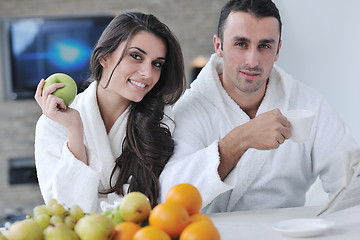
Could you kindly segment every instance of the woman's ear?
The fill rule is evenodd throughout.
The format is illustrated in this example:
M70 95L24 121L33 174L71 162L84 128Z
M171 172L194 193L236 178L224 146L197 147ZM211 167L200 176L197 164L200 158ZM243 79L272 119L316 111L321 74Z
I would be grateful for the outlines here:
M103 68L107 66L107 55L100 57L100 58L99 61L100 59L100 64L101 64Z

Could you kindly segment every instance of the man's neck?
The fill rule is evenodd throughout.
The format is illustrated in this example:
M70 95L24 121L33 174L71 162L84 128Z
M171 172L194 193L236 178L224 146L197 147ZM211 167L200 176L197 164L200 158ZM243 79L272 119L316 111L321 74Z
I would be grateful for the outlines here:
M243 92L235 88L227 89L222 80L223 74L219 75L220 81L221 81L224 88L229 95L237 104L250 118L251 119L255 118L256 114L261 103L265 95L266 90L269 79L266 82L258 91L249 93Z

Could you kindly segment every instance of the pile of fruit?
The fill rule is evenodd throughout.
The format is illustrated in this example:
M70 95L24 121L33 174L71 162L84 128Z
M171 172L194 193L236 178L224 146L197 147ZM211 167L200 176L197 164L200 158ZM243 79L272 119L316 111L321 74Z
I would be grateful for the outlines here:
M124 196L120 204L117 208L100 213L95 212L87 214L77 205L70 208L66 209L54 199L50 200L47 205L36 206L33 210L33 216L21 221L12 224L8 230L7 236L0 234L0 240L102 240L198 240L220 240L220 234L210 218L200 212L202 205L202 199L198 190L192 184L179 184L170 189L166 196L166 201L157 205L152 210L148 198L143 194L139 192L132 192Z

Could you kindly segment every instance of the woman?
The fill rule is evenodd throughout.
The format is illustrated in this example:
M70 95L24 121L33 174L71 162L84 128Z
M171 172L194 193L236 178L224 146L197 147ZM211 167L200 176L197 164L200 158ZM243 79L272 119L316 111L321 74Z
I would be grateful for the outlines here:
M182 52L178 41L165 24L161 23L155 16L137 12L128 12L116 16L102 34L91 56L90 65L92 71L91 82L87 89L78 95L70 106L66 107L63 100L52 95L55 90L64 86L60 83L53 84L43 91L44 79L40 81L34 97L44 112L36 125L35 150L35 158L40 188L45 201L54 198L67 207L77 204L87 212L100 210L99 203L104 200L111 203L116 199L130 191L140 191L149 197L152 206L156 206L159 195L159 176L174 149L174 142L170 136L174 126L171 106L181 96L185 88L185 78Z

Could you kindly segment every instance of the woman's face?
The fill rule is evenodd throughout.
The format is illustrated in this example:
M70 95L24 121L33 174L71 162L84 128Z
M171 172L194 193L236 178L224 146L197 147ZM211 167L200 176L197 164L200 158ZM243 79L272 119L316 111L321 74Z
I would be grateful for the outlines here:
M141 101L146 94L151 90L158 81L160 77L162 66L164 65L166 54L166 46L162 39L149 32L144 31L140 31L130 40L124 56L120 63L116 68L110 80L108 87L104 89L107 95L115 101L117 99L135 102ZM103 73L100 82L101 87L106 85L112 72L119 60L123 52L125 46L125 42L122 42L114 52L101 59L100 62L103 67Z

